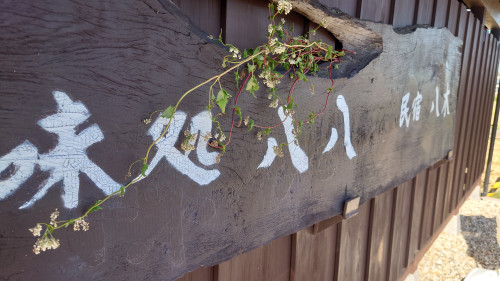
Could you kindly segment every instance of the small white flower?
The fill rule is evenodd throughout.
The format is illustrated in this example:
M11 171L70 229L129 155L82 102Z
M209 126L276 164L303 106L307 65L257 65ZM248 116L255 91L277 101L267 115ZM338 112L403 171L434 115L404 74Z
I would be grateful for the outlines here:
M271 34L273 30L273 28L272 24L269 24L268 27L268 33Z
M324 18L320 21L322 22L320 23L323 28L327 28L328 26L326 18Z
M42 227L42 225L38 224L33 228L30 228L29 230L33 235L35 237L39 237L41 233Z
M269 107L273 108L277 108L278 104L278 99L274 99L276 100L273 100L269 106Z
M279 0L278 2L278 6L277 8L280 13L283 12L285 13L283 14L288 14L292 9L292 4L286 0Z

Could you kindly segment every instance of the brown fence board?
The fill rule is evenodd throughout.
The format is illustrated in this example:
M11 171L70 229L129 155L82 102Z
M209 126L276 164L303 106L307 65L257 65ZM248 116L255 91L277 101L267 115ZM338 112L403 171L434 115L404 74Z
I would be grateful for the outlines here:
M334 274L334 268L336 252L337 234L337 225L333 225L318 233L314 233L313 227L302 230L292 235L292 249L291 270L290 281L311 280L333 280Z
M430 169L429 170L425 186L425 190L423 203L422 220L420 232L419 249L422 249L432 234L432 221L434 210L434 204L436 192L437 169Z
M479 160L478 160L476 165L479 165L481 171L483 170L485 163L486 155L488 140L490 132L490 124L492 114L493 106L493 101L496 93L495 89L496 85L498 69L498 59L499 57L498 42L495 37L493 39L494 46L493 51L493 57L496 58L492 60L493 67L493 71L491 75L490 74L489 88L487 91L487 110L485 110L485 114L487 122L485 122L485 127L487 123L487 125L484 129L481 135L480 141L480 145L482 148Z
M449 8L449 2L452 1L456 1L454 0L441 0L436 2L435 8L433 16L433 21L432 25L435 27L445 27L448 20Z
M489 36L484 32L484 39L482 45L482 52L481 65L479 77L479 81L477 85L477 90L479 101L477 108L477 115L474 123L479 125L474 126L474 129L472 133L472 138L473 138L469 155L471 170L471 176L467 184L468 186L472 185L481 173L479 166L477 164L479 158L479 154L482 150L481 141L481 133L485 126L482 125L486 118L485 113L488 111L486 107L487 105L487 93L484 87L486 79L488 79L490 75L490 65L491 60L489 60L490 52Z
M419 0L418 3L418 8L417 6L418 11L417 15L416 24L423 25L431 25L432 23L433 13L435 4L435 0Z
M217 265L216 272L216 277L215 281L232 281L234 280L249 281L273 280L282 281L290 280L290 268L291 246L291 236L289 235L277 239L263 246L246 253L238 256L230 260Z
M448 167L447 163L442 164L437 170L437 176L436 195L434 207L433 221L432 232L433 233L438 229L442 222L442 216L444 205L444 200L446 189L446 181L448 173Z
M457 195L462 198L466 189L466 184L470 175L470 167L468 167L468 151L470 148L471 132L473 127L474 111L477 100L476 99L475 85L477 83L481 53L481 43L482 28L478 19L474 19L474 42L471 57L472 62L469 69L470 72L468 76L469 81L465 90L469 99L466 103L465 121L464 126L462 129L463 134L462 137L464 141L462 146L460 147L459 154L462 156L461 161L461 169L462 173L459 174L459 182L462 187Z
M338 224L340 231L339 243L340 247L339 252L338 268L333 279L334 281L351 280L363 280L365 276L367 255L368 251L367 247L368 243L368 233L370 213L370 205L368 202L360 206L359 210L359 214L349 219Z
M389 266L387 257L390 251L390 247L389 243L392 220L393 204L393 198L394 192L388 191L372 199L370 215L371 215L370 222L368 246L368 254L369 258L366 280L374 280L372 281L386 280L388 273L388 268Z
M460 6L459 2L455 0L451 0L450 2L449 0L449 8L448 21L446 25L449 30L455 35L457 36L458 26L460 14Z
M412 186L412 180L397 187L394 191L395 200L393 206L393 223L391 227L391 238L390 249L391 253L389 263L389 273L388 280L397 280L405 270L407 265L407 260L409 223L409 219L411 212Z
M397 1L394 1L394 11L392 25L396 28L400 28L410 26L414 24L415 20L415 15L416 11L415 8L416 4L416 0L401 0Z
M390 23L391 0L362 0L360 7L360 18L364 20L368 20L376 22L382 22L388 24Z
M473 116L470 121L471 123L471 129L468 136L470 140L470 145L468 151L466 151L467 155L467 165L470 174L468 175L466 184L469 188L476 180L476 172L474 168L474 159L479 151L478 135L478 131L482 126L478 123L481 117L481 112L487 111L487 109L482 109L481 106L484 106L484 93L481 89L481 85L480 84L483 79L486 61L485 60L485 51L487 51L485 40L486 31L481 25L481 30L479 38L479 45L476 70L474 83L472 89L474 97L476 101L473 111Z
M415 177L413 181L412 194L412 199L411 218L411 226L409 236L410 243L409 244L408 257L408 261L411 263L418 253L419 249L420 231L422 223L423 211L425 208L424 202L425 204L424 198L428 174L428 170L422 172Z
M462 178L463 172L463 146L465 135L465 124L468 112L467 108L470 98L466 89L468 82L473 57L472 54L475 53L473 47L477 44L474 44L475 37L474 18L468 14L467 23L467 30L465 34L466 37L465 42L466 42L463 55L460 84L459 89L455 130L454 161L455 163L453 185L454 189L453 194L453 210L459 200L459 195L461 192L463 183Z
M182 277L176 280L177 281L215 281L214 278L214 267L210 267L206 268L205 267L201 267L196 270L192 272L190 272L186 274Z

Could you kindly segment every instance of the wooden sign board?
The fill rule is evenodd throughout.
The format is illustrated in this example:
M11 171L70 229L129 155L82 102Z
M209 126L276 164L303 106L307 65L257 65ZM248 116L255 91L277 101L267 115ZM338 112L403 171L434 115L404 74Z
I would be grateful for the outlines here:
M446 157L453 148L454 124L462 42L445 29L418 29L406 34L395 33L391 26L373 23L354 23L380 37L383 51L363 68L335 81L335 94L330 97L326 113L301 135L298 144L290 144L281 159L272 153L272 145L291 140L291 124L287 120L268 138L257 140L255 131L235 130L231 147L218 164L215 159L217 153L198 140L196 151L184 153L178 148L183 130L210 131L205 104L206 88L189 97L176 114L171 131L155 146L147 172L148 176L127 192L125 198L115 198L106 203L103 210L90 217L90 230L86 232L60 231L61 248L35 256L31 251L35 240L27 230L40 221L46 221L55 207L64 219L79 215L97 200L129 181L124 178L130 163L140 158L166 122L161 118L146 126L140 122L153 111L167 107L192 86L220 72L220 59L227 53L186 21L171 3L164 1L159 14L141 1L71 2L53 0L44 2L18 1L14 5L0 4L2 31L0 35L0 133L2 137L0 144L0 280L15 276L21 280L118 280L173 279L201 265L213 265L272 240L343 212L344 202L357 197L364 201L411 178L421 170ZM323 106L330 80L320 77L310 77L317 94L310 95L310 83L298 84L295 90L305 116ZM248 94L242 96L245 111L256 113L256 122L279 123L283 112L268 107L267 93L262 92L256 100ZM224 81L226 87L234 91L232 77Z

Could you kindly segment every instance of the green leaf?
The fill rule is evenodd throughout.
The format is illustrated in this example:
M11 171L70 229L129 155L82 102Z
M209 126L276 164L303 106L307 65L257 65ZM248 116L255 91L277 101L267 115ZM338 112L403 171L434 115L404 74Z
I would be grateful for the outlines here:
M254 97L256 97L254 93L256 91L258 91L259 87L258 82L254 76L252 76L247 83L246 87L245 89L251 93Z
M334 67L334 69L338 69L339 68L338 64L335 64Z
M303 126L303 121L301 121L298 123L299 131L299 135L301 133Z
M120 197L123 197L125 192L125 188L126 187L122 186L120 188Z
M297 72L297 77L301 80L306 81L304 82L309 82L308 79L307 79L305 74L301 72Z
M225 109L228 102L228 98L232 96L230 95L229 95L225 89L220 89L217 95L216 102L220 108L222 113L225 114Z
M247 131L253 130L252 129L254 125L254 120L252 119L251 118L248 124L249 129Z
M96 205L94 206L89 210L89 214L90 214L96 211L101 210L102 210L102 207Z
M219 101L223 99L227 99L232 96L229 94L228 93L225 89L220 89L217 95L216 101L218 102Z
M264 60L264 56L260 55L256 57L256 62L259 68L261 68Z
M264 130L264 132L267 136L268 135L271 133L271 129L269 128L268 128Z
M221 99L216 102L220 108L222 113L225 114L225 108L228 102L228 99Z
M328 46L328 50L326 55L325 56L325 60L330 60L332 58L332 54L333 48L330 44L330 46Z
M247 66L249 73L253 73L256 69L256 66L253 64L249 64L248 62Z
M311 126L311 129L315 121L316 116L315 115L314 111L312 111L312 113L308 116L310 128Z
M235 110L235 113L238 117L239 115L240 121L242 118L241 108L237 106L234 106Z
M166 109L165 109L161 115L161 117L169 119L170 118L174 115L175 112L175 108L171 105Z
M237 85L236 88L239 88L239 83L240 77L238 71L236 71L234 72L235 76L235 80Z
M244 59L248 57L248 53L247 49L244 49L243 53L242 54L242 58Z
M143 177L146 177L145 171L146 172L148 168L148 165L145 163L144 162L141 169L141 173Z
M269 12L272 16L274 13L274 5L275 4L271 3L269 5Z

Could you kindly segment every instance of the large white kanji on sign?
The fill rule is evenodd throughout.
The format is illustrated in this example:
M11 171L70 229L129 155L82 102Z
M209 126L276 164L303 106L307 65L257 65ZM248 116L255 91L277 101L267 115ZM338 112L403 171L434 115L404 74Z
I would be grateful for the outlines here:
M107 195L120 188L120 184L117 183L92 161L87 156L86 149L93 144L105 139L98 125L94 124L76 135L75 128L89 118L90 114L86 107L80 102L74 102L64 92L54 91L53 95L58 105L57 113L49 116L39 121L38 125L49 132L57 134L58 138L58 145L47 154L39 154L37 148L27 140L15 148L8 154L0 158L0 172L13 165L14 171L9 178L0 182L0 201L14 193L33 174L35 166L39 165L41 170L50 172L50 177L39 186L37 193L28 201L23 204L20 208L30 207L46 194L48 190L58 182L62 181L64 190L62 197L66 208L75 208L78 204L79 182L79 174L84 173Z

